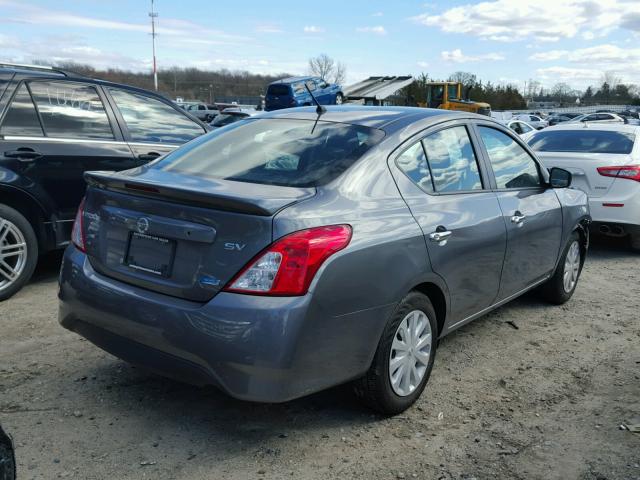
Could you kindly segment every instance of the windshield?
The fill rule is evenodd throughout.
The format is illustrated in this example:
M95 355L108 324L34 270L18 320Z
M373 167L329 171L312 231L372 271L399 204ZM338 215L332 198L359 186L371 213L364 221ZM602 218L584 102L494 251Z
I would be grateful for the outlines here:
M198 139L168 155L152 167L197 176L220 178L237 181L297 187L309 187L322 185L336 178L383 138L384 132L366 127L321 121L281 119L247 119Z
M530 139L529 143L534 151L547 152L570 152L593 153L628 154L632 151L635 139L634 133L598 130L590 128L575 130L548 130L540 132Z
M289 95L290 93L290 89L289 85L283 84L273 84L268 86L267 94L272 95L278 96Z

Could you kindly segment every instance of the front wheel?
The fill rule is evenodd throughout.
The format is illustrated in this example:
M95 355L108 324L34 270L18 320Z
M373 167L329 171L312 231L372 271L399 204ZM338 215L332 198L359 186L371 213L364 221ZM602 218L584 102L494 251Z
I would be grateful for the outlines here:
M419 397L427 384L435 358L437 334L437 326L435 312L429 298L417 292L412 292L401 301L393 315L388 321L378 345L372 364L366 375L355 383L355 394L369 407L387 415L397 414L409 408Z
M570 237L561 257L556 270L553 275L542 287L542 293L546 300L552 303L560 305L568 301L572 296L576 288L583 264L582 251L580 244L580 238L577 232L573 232Z
M341 93L337 93L336 97L335 102L336 105L340 105L343 104L344 100L343 94Z
M640 233L634 233L630 235L630 243L631 249L637 252L640 252Z
M0 203L0 302L10 297L22 288L30 278L36 266L38 255L38 248L37 239L30 223L23 215L14 209Z

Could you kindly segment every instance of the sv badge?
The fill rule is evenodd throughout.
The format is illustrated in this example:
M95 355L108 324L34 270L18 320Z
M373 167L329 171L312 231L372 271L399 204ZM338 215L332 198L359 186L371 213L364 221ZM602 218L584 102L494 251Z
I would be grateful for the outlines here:
M242 244L229 242L224 243L224 249L230 251L242 251L246 246L246 244Z

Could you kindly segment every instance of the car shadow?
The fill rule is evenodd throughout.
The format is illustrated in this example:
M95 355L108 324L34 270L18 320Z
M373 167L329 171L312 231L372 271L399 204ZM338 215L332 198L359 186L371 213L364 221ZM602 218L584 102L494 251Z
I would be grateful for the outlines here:
M51 281L57 278L59 272L64 250L56 250L51 252L48 252L40 256L34 272L29 283L31 284Z

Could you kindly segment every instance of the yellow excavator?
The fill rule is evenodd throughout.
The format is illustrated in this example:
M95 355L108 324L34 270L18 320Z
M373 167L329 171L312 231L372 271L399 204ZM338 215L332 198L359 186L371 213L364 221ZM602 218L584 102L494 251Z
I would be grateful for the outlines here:
M465 89L463 97L463 84L459 82L430 82L427 84L426 101L425 107L430 108L435 108L471 112L491 116L491 107L488 103L482 102L476 102L469 99L470 86Z

